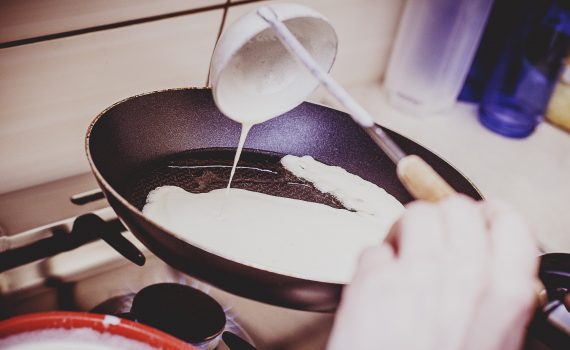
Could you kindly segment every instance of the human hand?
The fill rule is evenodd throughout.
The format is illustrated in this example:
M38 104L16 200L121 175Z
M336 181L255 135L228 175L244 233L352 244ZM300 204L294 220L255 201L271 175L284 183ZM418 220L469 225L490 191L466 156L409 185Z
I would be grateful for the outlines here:
M493 202L476 202L463 196L455 196L437 204L418 202L411 204L401 219L394 225L388 242L369 249L363 253L351 284L345 288L328 346L328 350L357 349L454 350L459 349L508 350L520 348L535 302L534 284L538 263L538 251L529 228L517 214L504 204Z

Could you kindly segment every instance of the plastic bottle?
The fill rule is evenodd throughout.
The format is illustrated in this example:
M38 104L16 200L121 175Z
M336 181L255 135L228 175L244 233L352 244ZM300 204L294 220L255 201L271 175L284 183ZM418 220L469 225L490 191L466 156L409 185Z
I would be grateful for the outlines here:
M516 138L523 138L529 136L541 121L551 95L562 70L565 58L570 52L570 0L542 1L538 2L528 0L521 2L522 13L517 14L521 19L518 25L511 29L511 35L508 45L504 46L499 60L485 91L479 113L479 119L484 126L501 135Z
M386 74L385 86L388 91L390 102L394 105L417 114L435 112L449 108L455 103L465 79L477 48L493 1L489 0L408 0L401 20Z

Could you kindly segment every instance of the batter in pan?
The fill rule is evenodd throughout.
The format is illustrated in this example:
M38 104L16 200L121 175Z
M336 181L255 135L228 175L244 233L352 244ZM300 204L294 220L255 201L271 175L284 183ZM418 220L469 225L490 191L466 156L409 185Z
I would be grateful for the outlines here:
M393 222L401 215L404 209L401 203L381 188L339 167L325 165L308 156L300 157L288 155L281 160L284 167L295 175L311 182L321 191L335 195L348 210L333 208L322 204L280 197L234 188L213 190L207 193L191 193L174 186L162 186L149 193L143 212L147 217L171 231L176 235L194 245L234 261L283 274L319 281L346 283L350 281L359 255L362 250L383 240Z

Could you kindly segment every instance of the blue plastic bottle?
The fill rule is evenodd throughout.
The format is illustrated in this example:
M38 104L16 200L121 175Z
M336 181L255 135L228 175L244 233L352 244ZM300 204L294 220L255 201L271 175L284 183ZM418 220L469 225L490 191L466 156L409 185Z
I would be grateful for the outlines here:
M560 1L540 1L526 2L526 6L518 9L519 23L512 28L507 28L510 32L510 39L503 49L486 89L480 106L479 117L481 123L489 129L502 135L515 138L523 138L531 134L542 120L544 112L562 68L565 59L570 53L570 0Z

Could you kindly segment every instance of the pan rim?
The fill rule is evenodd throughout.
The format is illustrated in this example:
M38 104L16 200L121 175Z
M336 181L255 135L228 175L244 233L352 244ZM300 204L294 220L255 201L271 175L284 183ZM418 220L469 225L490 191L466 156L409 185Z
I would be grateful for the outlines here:
M99 171L95 163L89 146L93 129L97 122L105 116L107 112L119 105L131 100L148 95L159 93L164 93L174 91L191 91L195 90L212 91L210 87L178 87L145 92L125 98L111 105L96 115L89 125L85 137L85 150L91 170L99 183L105 190L109 192L123 205L139 218L178 239L208 254L212 254L225 260L249 267L250 268L279 276L284 276L295 279L332 285L338 285L342 286L347 284L347 282L341 281L317 279L310 279L299 274L278 272L273 268L268 267L249 261L245 262L234 258L230 258L225 254L219 253L212 249L206 249L201 245L191 242L179 235L156 222L148 218L136 207L127 200L111 186ZM484 197L479 189L472 181L445 159L421 144L412 139L402 135L390 129L382 127L417 144L437 157L460 174L472 187L483 200ZM347 113L323 104L305 101L305 103L321 107L345 114Z

